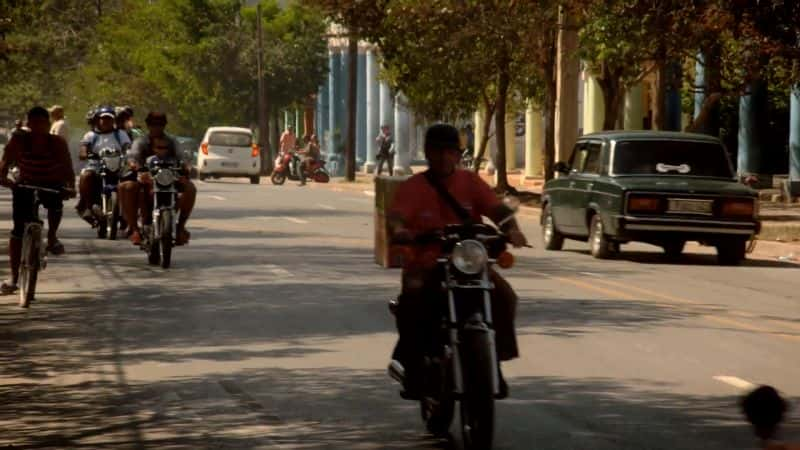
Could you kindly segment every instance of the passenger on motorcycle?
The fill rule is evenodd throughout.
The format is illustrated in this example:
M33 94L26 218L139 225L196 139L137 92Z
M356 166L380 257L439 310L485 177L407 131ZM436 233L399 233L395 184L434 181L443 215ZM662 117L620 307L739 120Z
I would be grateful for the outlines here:
M133 109L129 106L115 107L117 129L126 131L131 141L132 142L139 137L144 136L144 132L138 127L136 127L133 121L134 113Z
M312 134L309 138L308 142L303 153L302 163L300 169L304 174L302 178L302 183L305 183L305 170L310 172L321 156L320 144L316 134Z
M459 131L451 125L439 124L430 127L426 132L424 148L429 167L428 174L422 173L413 176L398 187L389 214L393 239L412 242L415 237L444 230L445 226L463 223L458 214L438 192L428 177L441 184L471 217L472 222L481 223L481 216L488 217L508 235L511 244L515 247L527 246L527 241L513 218L513 211L504 205L490 187L474 172L458 169L461 153L459 149ZM415 265L403 267L401 292L396 313L399 338L392 357L404 368L406 384L403 388L412 395L419 391L419 379L421 375L422 353L427 338L435 329L440 319L437 308L444 293L441 287L442 276L437 269L438 247L425 245L416 247ZM497 356L501 362L517 358L518 352L514 324L517 298L509 283L492 269L489 277L495 287L492 293L492 312L496 337ZM501 373L501 397L506 396L508 390Z
M129 225L129 238L134 245L140 245L142 240L138 219L141 211L142 223L148 226L152 219L152 179L148 173L137 173L138 169L144 166L149 157L159 154L161 159L166 157L173 158L182 166L183 174L175 186L179 190L178 205L180 213L176 231L176 245L185 245L190 239L190 234L186 229L186 224L194 208L196 197L196 186L187 178L191 168L190 163L184 160L183 156L178 150L178 146L175 140L164 132L167 122L166 114L159 112L150 112L145 121L150 133L137 139L128 154L130 173L126 176L126 180L120 184L118 190L125 220ZM143 189L145 195L139 196Z
M30 131L23 131L13 136L5 148L0 167L0 184L12 187L12 205L13 227L9 244L9 254L11 278L3 282L0 291L4 295L10 294L17 290L17 286L22 249L22 239L26 222L30 221L32 212L31 208L33 192L27 189L14 188L15 184L28 184L57 189L67 188L64 192L74 192L74 173L67 143L59 136L49 134L50 122L48 111L41 107L34 107L28 112L27 121ZM63 197L56 194L41 192L40 197L42 204L48 211L48 251L57 255L64 254L64 249L57 236L58 229L63 215ZM8 179L9 168L13 165L18 168L19 174L15 183Z
M76 208L79 215L90 224L94 225L98 214L101 192L101 181L98 173L99 167L99 162L96 158L99 151L104 148L119 150L123 154L131 147L131 140L125 132L115 128L116 116L113 107L102 107L97 110L97 129L89 132L81 139L79 157L81 161L88 161L86 167L81 171L79 185L80 198Z

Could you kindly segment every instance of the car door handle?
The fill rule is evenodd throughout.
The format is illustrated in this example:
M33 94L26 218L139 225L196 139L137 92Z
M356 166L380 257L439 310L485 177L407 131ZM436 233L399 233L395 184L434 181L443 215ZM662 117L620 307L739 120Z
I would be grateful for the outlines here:
M594 183L588 183L587 186L587 190L592 190L593 184Z
M575 182L573 181L572 181L569 183L569 187L572 188L576 187L575 186Z

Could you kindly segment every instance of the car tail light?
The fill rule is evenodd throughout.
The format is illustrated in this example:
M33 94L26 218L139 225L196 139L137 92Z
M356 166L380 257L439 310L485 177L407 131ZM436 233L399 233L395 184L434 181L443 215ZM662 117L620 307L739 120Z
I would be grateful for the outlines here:
M755 216L756 212L755 199L733 199L731 200L724 200L720 209L720 212L723 217L729 217L750 218Z
M639 196L630 196L628 199L628 203L627 208L628 212L651 213L659 212L662 208L662 201L659 197Z
M259 156L260 152L259 146L256 144L252 144L252 149L251 156L254 157L254 158Z
M208 143L205 143L205 142L201 144L201 150L204 155L208 155Z

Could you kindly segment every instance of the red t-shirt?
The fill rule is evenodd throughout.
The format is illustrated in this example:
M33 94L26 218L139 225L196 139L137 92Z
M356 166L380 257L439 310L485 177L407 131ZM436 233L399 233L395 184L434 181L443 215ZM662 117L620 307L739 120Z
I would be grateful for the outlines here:
M425 233L443 229L447 225L458 224L462 222L458 216L425 177L421 172L413 176L400 185L395 194L390 211L390 217L401 220L405 228L414 234ZM464 170L456 170L452 175L441 181L448 191L471 216L476 223L481 223L481 216L488 216L502 204L489 185L473 172Z
M18 133L13 136L5 148L2 160L5 167L14 162L19 168L22 182L34 184L70 184L74 182L74 175L71 158L67 144L60 136L47 134L36 136L30 133Z

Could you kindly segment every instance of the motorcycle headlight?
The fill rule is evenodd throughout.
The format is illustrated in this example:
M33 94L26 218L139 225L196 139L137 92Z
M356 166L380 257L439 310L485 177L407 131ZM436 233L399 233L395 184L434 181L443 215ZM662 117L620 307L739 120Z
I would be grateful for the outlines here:
M480 242L473 240L465 240L460 242L454 247L451 258L453 264L457 270L467 275L474 275L479 273L484 269L488 259L488 255L486 249Z
M166 169L160 169L154 178L157 183L162 186L169 186L173 184L177 179L174 174L172 170Z
M119 170L121 166L121 161L119 157L111 156L107 156L103 158L103 162L107 170L112 171L110 172L115 172Z

